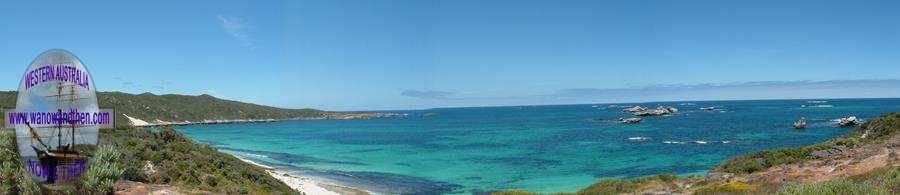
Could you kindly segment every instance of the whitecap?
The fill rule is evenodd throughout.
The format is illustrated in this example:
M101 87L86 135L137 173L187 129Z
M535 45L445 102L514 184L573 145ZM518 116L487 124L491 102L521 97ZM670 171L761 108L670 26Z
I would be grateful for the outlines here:
M632 141L645 141L652 140L652 138L648 137L628 137L627 140Z

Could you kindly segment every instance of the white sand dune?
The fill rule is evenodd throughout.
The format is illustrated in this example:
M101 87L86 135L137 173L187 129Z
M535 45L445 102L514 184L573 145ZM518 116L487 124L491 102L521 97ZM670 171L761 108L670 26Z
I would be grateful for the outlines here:
M137 127L142 126L148 126L151 124L143 120L131 117L123 113L123 114L132 124L132 125Z

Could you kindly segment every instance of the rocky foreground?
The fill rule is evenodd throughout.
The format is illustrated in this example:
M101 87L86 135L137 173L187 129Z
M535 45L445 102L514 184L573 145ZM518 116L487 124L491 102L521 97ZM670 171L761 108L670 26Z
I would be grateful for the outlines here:
M161 195L186 194L205 194L209 195L216 194L223 194L221 193L215 193L206 191L196 190L192 190L182 189L182 187L172 185L164 184L147 184L139 182L123 180L115 182L114 189L114 194L125 195L146 195L150 194Z

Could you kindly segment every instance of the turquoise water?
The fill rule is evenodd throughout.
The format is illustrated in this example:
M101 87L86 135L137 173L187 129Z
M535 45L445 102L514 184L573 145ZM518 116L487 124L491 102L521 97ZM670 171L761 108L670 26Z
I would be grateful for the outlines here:
M177 128L193 139L213 145L223 151L294 173L353 187L357 187L387 194L478 194L514 188L540 192L572 192L604 178L628 178L665 173L684 175L702 175L729 157L757 150L814 144L848 132L851 128L840 128L831 120L852 115L869 120L886 113L900 110L900 99L839 99L835 100L780 100L746 101L670 102L658 103L450 108L392 112L409 114L403 117L374 119L287 121L268 123L189 126ZM635 105L650 107L669 105L679 108L682 112L668 116L647 117L639 124L615 124L612 119L632 116L621 109ZM802 116L808 118L808 129L795 131L790 125ZM702 112L698 107L718 106L715 112ZM651 140L629 140L630 137L647 137Z

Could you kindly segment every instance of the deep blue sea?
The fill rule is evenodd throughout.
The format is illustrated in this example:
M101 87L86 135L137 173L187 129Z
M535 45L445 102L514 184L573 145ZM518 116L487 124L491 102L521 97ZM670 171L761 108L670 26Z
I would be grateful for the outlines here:
M406 114L402 117L350 120L313 120L266 123L189 126L177 128L191 138L214 146L223 151L303 176L387 194L476 194L516 188L540 192L573 192L604 178L629 178L666 173L681 175L701 175L730 157L753 151L813 144L850 132L853 128L839 128L833 120L852 115L868 120L886 113L900 111L900 99L827 99L819 100L702 101L694 102L653 102L649 103L449 108L389 112ZM640 124L621 124L611 120L632 115L621 110L635 105L654 108L659 105L674 106L681 112L666 116L644 117ZM795 131L791 125L801 117L807 118L808 128ZM716 106L716 111L699 111L700 107ZM650 140L630 140L630 138L645 137Z

